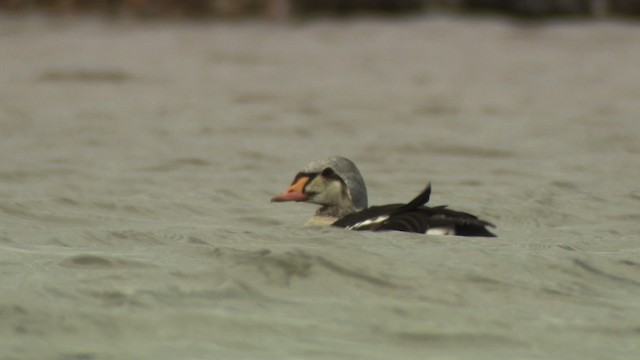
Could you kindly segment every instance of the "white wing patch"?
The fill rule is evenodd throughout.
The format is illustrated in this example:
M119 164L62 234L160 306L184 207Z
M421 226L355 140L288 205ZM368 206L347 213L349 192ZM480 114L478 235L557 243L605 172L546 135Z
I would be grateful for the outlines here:
M429 228L426 232L427 235L456 235L455 228L451 227L435 227L433 228Z
M353 225L346 227L346 229L351 230L357 230L363 227L371 225L380 223L388 219L390 215L382 215L377 217L364 220Z

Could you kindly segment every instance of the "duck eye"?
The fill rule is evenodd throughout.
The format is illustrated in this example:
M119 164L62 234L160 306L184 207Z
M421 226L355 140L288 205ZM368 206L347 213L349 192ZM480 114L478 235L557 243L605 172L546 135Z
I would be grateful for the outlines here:
M332 168L328 167L324 169L321 174L324 177L329 177L335 174L334 170Z

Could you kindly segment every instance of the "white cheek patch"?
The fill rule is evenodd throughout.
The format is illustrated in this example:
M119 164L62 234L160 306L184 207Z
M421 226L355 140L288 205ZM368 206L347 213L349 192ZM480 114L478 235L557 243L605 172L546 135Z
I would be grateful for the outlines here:
M389 215L382 215L377 217L364 220L348 227L346 227L346 229L351 230L357 230L363 227L375 224L378 224L383 222L389 218Z
M306 191L315 193L312 198L312 202L324 205L335 205L342 204L344 200L343 195L342 183L338 181L328 181L319 177L318 177L306 187Z

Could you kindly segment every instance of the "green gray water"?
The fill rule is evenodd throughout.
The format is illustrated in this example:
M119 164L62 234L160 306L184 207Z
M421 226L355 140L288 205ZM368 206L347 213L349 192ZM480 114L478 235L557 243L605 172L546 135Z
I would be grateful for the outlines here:
M602 22L554 23L522 26L494 19L453 19L431 17L392 21L368 19L288 25L257 22L198 24L105 24L93 21L57 22L36 18L0 21L0 359L635 359L640 351L640 193L638 189L640 141L640 28L633 24ZM498 239L474 239L394 233L363 233L301 227L315 209L308 204L270 204L269 198L287 186L299 168L314 159L336 153L355 160L367 182L371 205L409 200L430 180L433 185L432 202L471 212L497 224Z

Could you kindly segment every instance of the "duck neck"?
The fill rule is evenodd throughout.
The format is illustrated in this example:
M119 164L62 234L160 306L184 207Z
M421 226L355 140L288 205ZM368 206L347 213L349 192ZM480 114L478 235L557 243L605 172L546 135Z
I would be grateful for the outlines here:
M340 206L332 205L334 206L325 205L316 211L316 215L320 216L333 217L339 219L345 216L356 212L356 208L352 205L346 206Z

